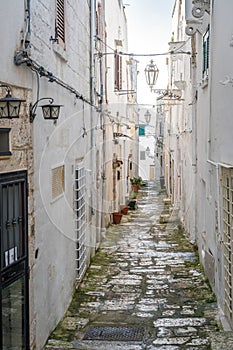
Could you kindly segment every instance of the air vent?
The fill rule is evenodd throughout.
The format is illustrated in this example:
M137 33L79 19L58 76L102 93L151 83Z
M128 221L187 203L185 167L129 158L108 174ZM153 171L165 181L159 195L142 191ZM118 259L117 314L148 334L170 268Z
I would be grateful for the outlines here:
M52 169L52 199L55 199L64 193L64 165Z

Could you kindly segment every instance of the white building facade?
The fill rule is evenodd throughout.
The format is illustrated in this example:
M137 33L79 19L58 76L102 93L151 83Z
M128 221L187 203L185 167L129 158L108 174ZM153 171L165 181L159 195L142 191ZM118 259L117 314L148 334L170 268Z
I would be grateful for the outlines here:
M179 106L172 107L166 116L167 122L172 127L166 128L168 149L165 162L166 182L168 191L179 211L182 222L191 239L197 243L201 260L210 283L216 294L219 306L231 326L233 325L232 294L233 289L232 270L232 192L232 171L233 163L231 127L232 123L231 109L232 99L232 37L233 29L230 15L233 5L229 0L223 6L215 1L201 1L197 3L188 0L184 2L177 0L174 6L173 18L174 26L174 41L170 46L173 51L175 44L176 55L171 55L170 69L170 81L182 87L182 99Z
M102 232L109 220L105 220L106 212L106 203L114 203L116 211L127 197L128 176L127 163L119 163L120 171L116 199L112 190L108 196L106 171L107 155L107 141L111 135L112 148L114 135L113 130L106 136L105 132L109 125L104 125L108 119L104 106L108 103L115 106L117 101L108 93L108 80L113 81L106 75L110 64L112 72L116 68L111 60L104 60L102 66L98 60L99 53L104 54L108 50L106 44L107 30L110 38L119 39L117 31L111 27L110 10L105 8L105 1L78 1L54 0L49 2L25 0L17 3L10 1L4 4L0 14L2 34L8 25L9 13L14 20L10 27L9 40L2 40L3 53L1 62L0 81L0 98L10 91L13 97L22 98L19 119L0 114L0 157L1 247L1 286L0 290L1 314L1 349L11 348L41 350L49 335L63 316L71 300L74 289L84 276L91 257L99 246ZM133 157L132 135L127 133L120 127L114 132L127 135L116 152L111 149L111 177L113 160ZM118 10L119 16L115 21L115 28L121 27L122 48L127 52L127 32L126 21L122 2L117 0L113 4ZM51 105L51 101L56 105L61 105L59 118L44 120L41 105ZM131 118L129 122L134 126L134 114L127 113L127 105L129 98L120 99L121 104L120 117ZM130 66L127 55L123 79L130 85L133 70L125 69ZM98 45L101 38L102 46Z

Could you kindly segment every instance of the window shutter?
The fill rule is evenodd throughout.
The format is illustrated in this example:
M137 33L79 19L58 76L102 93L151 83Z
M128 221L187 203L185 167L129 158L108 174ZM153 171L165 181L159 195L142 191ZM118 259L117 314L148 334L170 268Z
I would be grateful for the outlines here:
M203 38L203 78L209 77L208 76L209 62L209 27Z
M119 90L123 89L122 88L122 56L119 56Z
M115 53L115 90L121 90L122 88L122 58L119 54Z
M139 127L139 136L145 136L145 126L141 125Z
M56 3L56 36L59 42L65 43L65 7L64 0L57 0Z

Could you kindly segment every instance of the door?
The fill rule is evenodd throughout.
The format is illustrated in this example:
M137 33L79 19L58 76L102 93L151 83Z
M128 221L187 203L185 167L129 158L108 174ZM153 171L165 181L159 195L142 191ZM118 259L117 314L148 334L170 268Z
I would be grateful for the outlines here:
M156 180L155 179L155 165L150 165L150 171L149 169L150 175L149 177L150 181Z
M1 253L0 286L0 315L1 349L6 350L29 350L29 314L28 291L28 243L27 220L27 175L26 171L19 171L19 172L0 174L0 249Z

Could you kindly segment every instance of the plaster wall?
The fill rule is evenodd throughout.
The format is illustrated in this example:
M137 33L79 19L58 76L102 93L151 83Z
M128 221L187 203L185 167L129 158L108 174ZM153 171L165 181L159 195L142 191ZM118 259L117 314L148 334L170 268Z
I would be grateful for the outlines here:
M9 144L12 155L0 158L0 172L3 173L13 172L19 170L26 170L28 175L28 233L29 255L29 267L31 272L34 261L35 233L34 210L34 202L33 198L34 192L34 163L33 140L33 133L32 126L29 121L29 103L32 99L31 73L22 69L14 64L14 57L16 53L21 47L21 39L24 39L22 34L25 27L25 13L24 2L17 2L9 0L2 5L0 15L1 48L2 50L0 72L0 84L5 84L10 85L12 96L26 100L21 105L19 119L0 119L0 128L11 128L9 141L10 140ZM30 281L30 297L29 304L33 305L34 296L33 285L34 277L31 273ZM7 91L3 88L0 88L0 97L5 97ZM30 319L33 320L33 313L30 307ZM6 27L7 29L7 41L6 38Z
M107 197L106 213L110 215L112 211L119 211L121 205L125 204L125 198L128 192L127 173L127 163L131 148L129 139L121 136L114 139L113 133L118 133L128 135L129 133L125 126L129 123L129 117L127 109L127 93L121 94L121 90L126 93L129 88L127 72L128 72L127 62L129 58L128 56L122 56L122 89L115 91L115 61L114 50L127 52L127 24L122 1L114 1L110 3L105 3L105 9L107 38L107 65L108 69L107 74L107 87L106 92L107 100L106 109L107 113L106 120L106 152L107 156L106 177L106 199ZM116 158L124 163L114 170L111 162ZM120 178L117 179L117 170Z
M53 97L55 102L62 105L60 116L56 124L51 121L44 121L39 106L33 124L33 144L35 151L35 230L36 234L35 247L37 254L33 267L34 285L34 303L32 323L32 348L41 349L50 333L62 317L71 299L77 276L76 267L76 228L74 206L75 208L75 171L77 167L84 167L86 175L86 187L85 194L87 234L86 241L88 260L92 249L96 243L95 232L95 220L92 216L92 209L95 210L95 195L92 188L94 178L96 162L93 158L92 151L96 154L95 143L93 139L93 129L98 123L98 117L93 111L89 104L81 100L64 88L55 83L51 83L44 77L40 77L39 81L40 87L40 97ZM55 36L55 1L49 2L41 1L31 3L31 58L64 82L78 91L85 99L90 101L90 9L87 2L79 1L72 1L66 2L65 15L66 20L65 24L66 36L65 49L58 44L49 40L50 36ZM57 198L52 198L52 189L54 185L52 177L53 168L64 166L64 190ZM37 98L37 85L36 74L31 72L33 84L33 101ZM96 125L91 125L93 119Z

